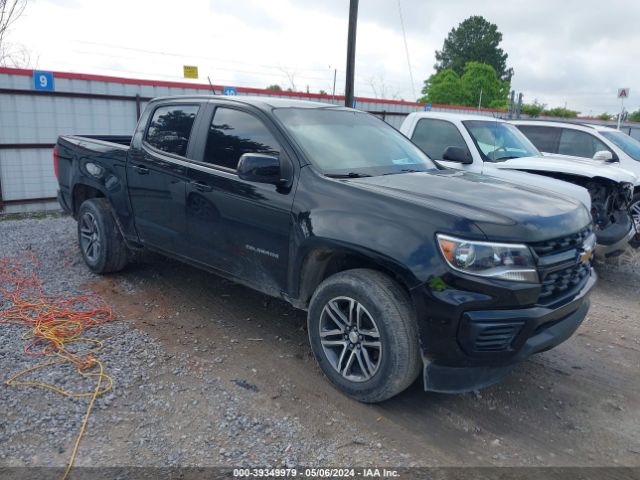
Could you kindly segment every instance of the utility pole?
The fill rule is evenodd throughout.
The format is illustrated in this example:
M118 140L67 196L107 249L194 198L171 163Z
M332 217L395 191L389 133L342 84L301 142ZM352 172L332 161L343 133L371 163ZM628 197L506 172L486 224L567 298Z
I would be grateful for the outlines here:
M333 84L332 96L332 100L335 99L336 81L337 73L337 69L334 69Z
M354 99L354 84L355 62L356 40L357 17L358 13L358 0L350 0L348 32L347 57L346 74L345 99L345 107L353 107Z
M478 109L482 108L481 107L482 101L483 89L481 86L479 98Z

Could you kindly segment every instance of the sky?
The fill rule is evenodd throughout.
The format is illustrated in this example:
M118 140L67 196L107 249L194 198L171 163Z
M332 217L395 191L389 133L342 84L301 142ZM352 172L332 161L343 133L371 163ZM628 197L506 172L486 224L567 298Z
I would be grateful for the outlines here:
M24 15L15 25L8 40L25 47L32 53L32 67L39 69L182 81L182 65L198 65L201 83L209 76L214 84L262 88L272 84L315 92L322 89L331 94L336 70L336 95L344 92L349 0L184 0L180 2L164 0L30 0ZM625 105L628 110L640 109L640 67L636 58L640 48L640 2L632 0L593 1L589 0L360 0L356 56L355 96L413 100L419 97L425 79L434 72L435 50L440 49L448 32L470 15L482 15L503 33L502 48L509 54L508 65L515 70L511 88L522 93L527 104L537 100L550 107L565 106L586 115L620 111L617 88L630 87L630 96ZM401 18L404 22L409 59L406 55Z

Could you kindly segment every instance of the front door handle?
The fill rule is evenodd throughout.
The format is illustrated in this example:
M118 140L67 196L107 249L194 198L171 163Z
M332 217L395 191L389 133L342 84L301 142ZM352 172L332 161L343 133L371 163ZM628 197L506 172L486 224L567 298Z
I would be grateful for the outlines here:
M145 175L149 173L149 169L148 168L141 165L133 165L132 167L137 173L141 175Z
M213 187L203 182L196 181L192 181L191 184L196 190L203 192L211 192L213 189Z

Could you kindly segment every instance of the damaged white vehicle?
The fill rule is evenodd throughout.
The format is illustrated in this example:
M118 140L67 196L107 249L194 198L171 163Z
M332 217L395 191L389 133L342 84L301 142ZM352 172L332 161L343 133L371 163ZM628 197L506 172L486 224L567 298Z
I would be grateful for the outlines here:
M593 219L593 227L598 243L596 253L603 257L614 256L624 251L629 241L636 234L629 210L635 184L639 181L633 173L608 164L599 164L572 157L543 156L529 140L514 126L502 120L479 115L430 112L418 112L408 115L400 130L428 155L445 167L459 169L501 178L511 182L540 188L582 201L590 209Z

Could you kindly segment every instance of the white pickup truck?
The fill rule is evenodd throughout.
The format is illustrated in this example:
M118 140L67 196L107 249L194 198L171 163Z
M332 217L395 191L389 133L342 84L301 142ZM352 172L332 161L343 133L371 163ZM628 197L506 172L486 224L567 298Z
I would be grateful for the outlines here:
M616 129L601 125L582 124L540 120L519 120L509 122L514 124L543 154L563 157L565 155L584 158L594 163L608 162L640 176L640 141ZM636 229L640 231L640 184L636 182L631 210ZM631 245L640 246L640 234L637 233Z
M622 252L636 232L628 210L638 178L630 172L607 164L596 164L578 158L543 156L529 140L514 126L502 120L479 115L430 112L416 112L409 115L403 123L400 130L428 155L443 166L498 177L514 183L538 187L569 197L578 198L590 208L598 244L596 253L602 257L613 256ZM567 189L569 185L582 187L579 194L575 189ZM585 200L584 193L588 193L591 201Z

